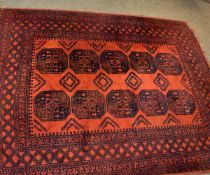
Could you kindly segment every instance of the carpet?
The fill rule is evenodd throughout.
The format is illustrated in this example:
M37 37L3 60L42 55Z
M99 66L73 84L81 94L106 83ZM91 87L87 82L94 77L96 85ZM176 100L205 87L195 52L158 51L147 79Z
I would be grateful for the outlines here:
M210 98L209 94L210 80L209 67L205 59L198 42L192 31L184 22L129 16L87 13L61 11L0 9L0 50L1 128L0 174L6 175L11 174L111 174L160 174L195 171L202 171L210 169L209 158L209 134Z

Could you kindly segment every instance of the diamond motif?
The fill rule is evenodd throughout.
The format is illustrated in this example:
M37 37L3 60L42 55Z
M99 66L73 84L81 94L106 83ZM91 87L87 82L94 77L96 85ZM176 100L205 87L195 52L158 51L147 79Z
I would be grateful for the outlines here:
M34 80L33 84L34 82L33 88L34 86L34 91L36 92L40 89L42 89L40 88L46 84L46 81L39 75L35 73L34 74Z
M186 74L184 74L181 80L181 84L190 91L193 89L191 88L189 79Z
M102 51L101 50L105 45L105 43L101 42L88 42L90 46L91 46L98 52Z
M135 73L132 72L130 73L129 74L125 80L125 83L131 88L135 90L138 89L143 82L142 81Z
M42 48L42 45L43 47L46 42L45 40L42 40L36 43L36 50L38 50Z
M57 42L67 50L69 51L77 42L77 41L61 40Z
M68 131L72 129L73 128L75 128L77 130L83 130L84 129L82 125L75 120L76 119L70 118L72 119L69 119L61 129L63 131Z
M103 91L106 91L113 83L113 82L108 76L103 73L100 73L93 81L95 85Z
M106 129L111 128L112 129L119 128L119 126L115 121L108 117L106 117L100 124L98 128L101 129Z
M164 125L168 125L173 124L171 125L175 124L178 125L176 124L181 124L181 122L173 115L169 113L167 117L163 123Z
M143 45L150 53L154 54L158 48L158 46L152 45Z
M127 52L131 49L132 45L133 44L129 43L117 42L119 43L115 43L124 51Z
M197 113L194 118L193 117L192 123L198 123L202 122L202 118L200 114L201 113Z
M133 124L132 125L133 128L136 128L142 124L145 126L148 126L152 124L146 119L147 118L142 115L139 115L135 120Z
M69 92L70 90L70 92L74 90L76 86L80 83L79 79L78 79L73 75L70 73L68 73L58 82L65 87Z
M166 90L169 85L169 81L162 75L161 75L159 72L154 80L154 82L161 90L165 91L163 90Z

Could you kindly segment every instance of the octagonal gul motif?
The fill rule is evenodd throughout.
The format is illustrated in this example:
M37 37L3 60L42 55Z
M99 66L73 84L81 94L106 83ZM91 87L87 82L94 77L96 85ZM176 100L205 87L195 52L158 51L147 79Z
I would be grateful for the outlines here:
M97 119L102 117L105 112L105 100L103 96L98 91L94 90L79 90L73 95L72 100L72 112L77 118L82 119Z
M108 112L114 116L114 117L118 118L122 118L133 117L137 114L138 110L138 105L137 98L135 94L129 90L113 90L107 95L106 99L107 103L107 108Z
M35 67L40 73L47 74L57 74L62 73L67 69L68 65L68 58L67 54L62 50L64 49L58 48L50 48L46 49L43 49L37 53L35 63Z
M168 110L168 106L167 99L159 90L141 90L139 94L139 106L142 112L148 116L155 116L164 115L166 114Z
M80 49L76 49L72 51L69 57L69 65L70 67L75 73L80 74L93 74L97 72L100 67L98 55L93 51L91 50Z
M129 54L131 68L133 69L138 73L147 74L151 74L156 72L156 67L154 59L152 55L151 55L147 52L131 52L130 56Z
M181 63L180 65L179 61L173 54L169 53L158 53L155 58L156 63L158 68L163 74L168 75L178 75L182 73Z
M34 113L40 120L45 121L53 121L62 120L66 118L70 113L70 97L62 91L41 91L34 99Z
M114 50L104 50L100 56L100 59L102 67L108 74L125 74L129 69L129 63L128 59L126 55L120 51Z
M187 115L191 114L195 111L196 107L195 102L194 104L193 97L185 90L169 90L167 94L169 106L169 109L174 113L178 115Z

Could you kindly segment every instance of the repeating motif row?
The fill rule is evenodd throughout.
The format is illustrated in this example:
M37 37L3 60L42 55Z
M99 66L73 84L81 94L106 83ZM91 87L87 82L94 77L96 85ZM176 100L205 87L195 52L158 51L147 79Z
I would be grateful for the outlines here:
M146 89L139 92L138 96L129 90L113 90L108 93L106 99L101 93L96 90L77 90L74 95L70 98L65 92L52 90L50 91L42 91L34 97L34 114L43 121L50 121L63 120L72 112L77 118L82 119L98 119L102 117L105 113L107 111L113 116L117 118L128 118L133 117L137 114L140 109L143 113L148 116L154 116L165 115L169 109L175 114L180 115L187 115L191 114L195 111L196 107L192 97L187 91L183 90L169 90L166 96L159 90L146 90Z
M50 48L46 49L43 49L37 53L35 66L37 70L41 73L46 74L58 74L63 72L69 67L77 74L93 74L97 72L101 68L109 74L123 74L127 73L130 68L141 74L152 74L159 70L166 75L178 75L182 73L182 69L178 59L173 54L169 53L156 53L155 59L149 52L142 52L132 51L128 57L122 52L117 50L104 50L99 56L92 50L79 49L75 49L71 52L69 56L65 53L63 49L59 48Z

